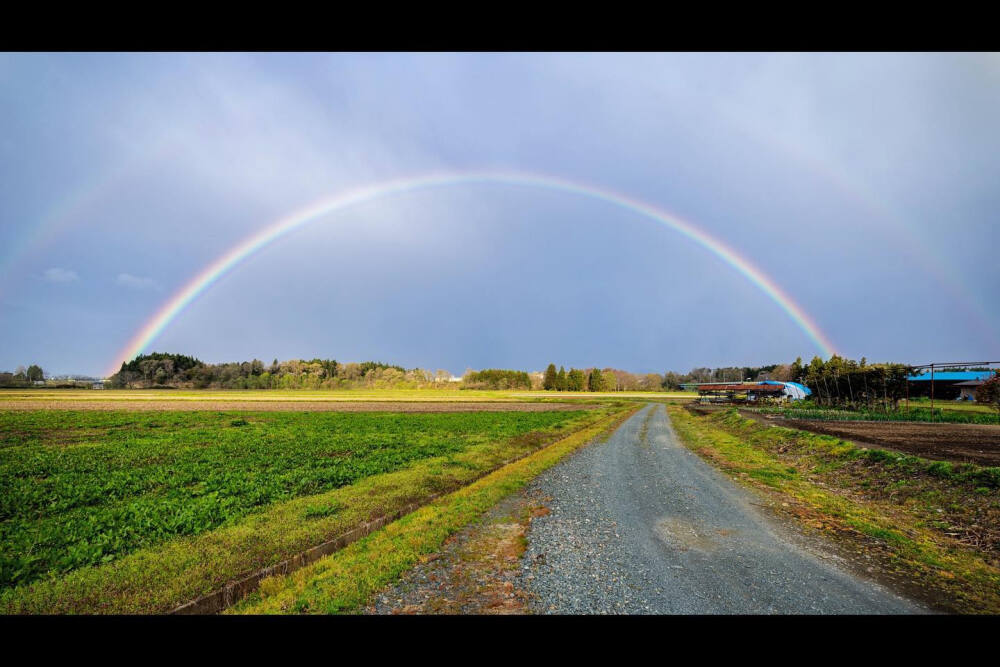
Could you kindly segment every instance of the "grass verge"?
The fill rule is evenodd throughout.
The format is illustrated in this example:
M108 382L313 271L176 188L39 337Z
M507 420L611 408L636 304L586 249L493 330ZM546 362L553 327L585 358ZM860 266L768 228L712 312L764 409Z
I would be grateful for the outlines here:
M235 614L348 613L357 611L382 589L396 580L422 557L436 552L448 537L479 517L506 496L523 488L530 480L572 452L603 434L608 434L640 407L636 406L626 412L611 416L547 447L506 466L457 491L437 500L338 552L292 574L263 580L258 592L226 612Z
M194 536L182 537L148 548L138 550L110 563L83 567L58 578L42 580L4 590L0 595L0 614L163 613L193 599L212 592L235 579L278 562L343 533L363 523L394 512L411 504L456 488L511 459L527 455L577 429L587 427L623 409L619 406L584 413L546 432L535 432L474 444L461 451L423 459L397 471L365 477L348 486L279 503L214 530Z
M668 407L673 425L684 444L744 483L773 495L778 509L797 518L805 527L835 538L841 546L854 552L853 562L864 562L867 570L893 582L942 610L964 613L1000 613L1000 469L969 465L956 465L875 449L866 449L833 437L778 427L769 427L739 416L735 409L699 417L680 407Z
M932 409L929 404L891 410L884 410L860 408L852 410L818 406L808 407L768 407L744 408L763 414L774 414L793 419L802 419L836 421L913 422L970 424L992 425L1000 424L1000 415L986 406L978 405L959 405Z

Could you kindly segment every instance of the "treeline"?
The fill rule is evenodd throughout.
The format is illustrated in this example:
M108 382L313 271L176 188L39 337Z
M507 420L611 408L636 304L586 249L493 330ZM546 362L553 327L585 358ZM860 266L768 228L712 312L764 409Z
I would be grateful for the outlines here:
M674 372L638 374L612 368L568 368L550 363L544 372L529 372L506 369L467 370L460 383L454 382L450 372L443 370L407 369L398 365L379 362L342 363L332 359L273 361L268 364L256 359L245 362L208 364L187 355L151 353L122 364L121 369L108 380L107 386L115 388L318 389L383 388L421 388L425 387L504 390L541 389L552 391L676 391L686 384L772 380L801 382L812 390L811 400L818 405L894 409L906 394L906 377L913 372L912 366L898 363L868 363L865 358L855 361L835 355L826 361L817 356L805 365L799 357L791 364L774 364L755 367L698 367L684 374ZM30 386L32 377L42 378L41 367L18 368L17 373L0 374L0 386Z
M834 355L826 362L817 356L804 366L800 357L790 366L793 378L809 387L813 391L812 401L821 405L851 408L864 407L871 409L897 409L901 400L906 397L908 376L913 374L914 370L912 366L899 363L883 363L869 364L863 356L860 362Z
M665 388L665 376L656 373L636 374L610 367L602 369L595 367L581 369L571 368L568 372L562 365L557 372L554 364L550 364L542 376L542 389L553 391L660 391Z
M532 380L528 373L523 371L496 369L486 369L479 371L467 371L462 380L462 388L471 389L493 389L497 390L516 389L532 389Z
M258 359L242 362L208 364L189 356L175 354L151 353L122 364L121 369L107 380L110 388L191 388L246 389L337 389L360 388L412 388L442 384L451 374L441 369L435 373L423 369L406 369L401 366L373 361L357 363L341 363L333 359L291 360L280 362L276 359L268 365Z
M44 380L44 372L42 368L36 364L32 364L26 368L23 366L18 366L14 372L0 372L0 387L27 387L32 386L37 382Z
M746 380L757 381L770 379L787 381L791 379L791 365L774 364L757 367L745 367L695 368L684 374L668 371L662 375L655 373L637 374L614 368L591 368L581 369L571 368L568 372L561 365L558 371L554 364L550 364L543 375L541 388L552 391L676 391L682 390L682 385L690 383L717 382L729 381L738 382Z
M685 376L672 377L672 372L665 375L665 386L671 387L686 383L759 381L768 380L797 382L809 387L813 394L808 398L815 404L841 408L896 409L907 392L907 377L914 372L911 366L899 363L870 363L863 357L857 361L834 355L827 361L816 355L807 365L799 357L790 364L780 364L758 367L696 368Z

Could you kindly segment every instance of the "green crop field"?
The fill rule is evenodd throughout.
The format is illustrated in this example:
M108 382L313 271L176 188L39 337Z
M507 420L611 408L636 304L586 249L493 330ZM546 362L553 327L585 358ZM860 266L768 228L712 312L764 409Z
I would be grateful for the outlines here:
M9 603L27 584L55 580L79 570L101 568L140 550L146 553L171 540L209 533L297 498L315 496L432 460L472 469L487 460L473 457L472 452L499 450L499 445L533 433L564 433L599 418L605 411L425 413L245 412L42 411L0 412L0 589ZM303 509L300 520L313 520L338 512L338 500Z

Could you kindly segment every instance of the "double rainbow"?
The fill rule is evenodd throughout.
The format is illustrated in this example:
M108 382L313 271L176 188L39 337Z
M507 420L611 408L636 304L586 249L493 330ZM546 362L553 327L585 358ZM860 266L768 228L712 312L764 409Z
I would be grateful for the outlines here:
M511 172L467 172L463 173L438 173L383 182L323 199L270 224L260 231L248 237L213 261L170 297L136 333L116 356L105 374L110 375L118 371L121 364L142 353L185 308L223 276L249 257L284 236L323 217L350 207L384 197L423 189L472 184L491 184L533 187L579 195L613 204L655 221L681 234L705 248L728 264L759 288L783 310L817 347L822 356L829 357L835 353L833 344L799 305L759 268L721 241L693 224L647 203L601 188L545 175Z

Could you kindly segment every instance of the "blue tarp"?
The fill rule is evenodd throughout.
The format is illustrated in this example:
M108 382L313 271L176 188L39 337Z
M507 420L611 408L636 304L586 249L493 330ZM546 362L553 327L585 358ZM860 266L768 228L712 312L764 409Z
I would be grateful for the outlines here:
M801 389L806 396L811 395L811 390L806 386L799 383L791 382L784 383Z
M762 381L758 384L777 385L788 386L796 388L802 392L806 396L811 395L811 390L807 387L799 383L792 382L770 381Z

